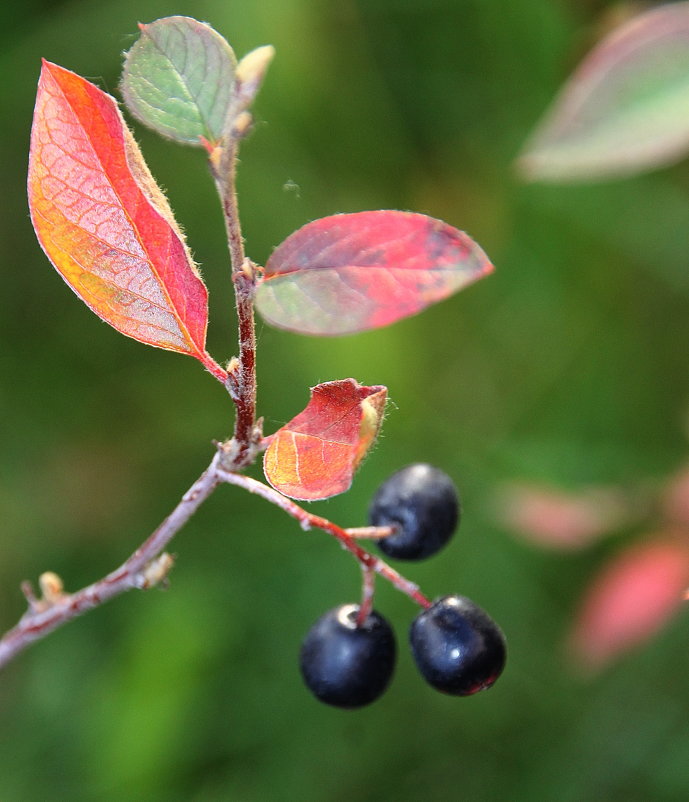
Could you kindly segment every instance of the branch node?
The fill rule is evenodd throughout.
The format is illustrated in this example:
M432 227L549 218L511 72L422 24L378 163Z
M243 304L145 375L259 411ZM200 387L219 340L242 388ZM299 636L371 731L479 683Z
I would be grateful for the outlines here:
M232 437L218 446L219 461L218 466L224 471L232 473L254 462L256 455L262 451L262 420L254 423L246 442L236 437Z
M226 370L228 375L225 384L231 398L235 403L240 399L239 380L238 374L240 369L240 360L236 357L232 357L227 364Z
M254 263L247 257L245 257L242 263L241 270L241 274L248 279L253 283L256 275L256 267Z
M220 145L208 143L202 138L202 141L209 154L209 165L212 176L216 179L219 176L221 164L224 152L224 148Z
M226 471L231 472L235 471L242 447L243 446L233 437L228 440L221 443L218 448L219 460L219 467Z
M251 437L251 443L255 446L257 451L263 450L263 428L264 418L262 417L257 419L254 425Z
M233 139L238 140L246 138L252 132L254 120L253 116L249 111L245 110L241 112L234 118L231 131L231 135Z
M144 567L135 577L135 586L141 589L149 589L158 585L165 588L168 586L168 575L174 564L175 560L173 556L166 552L163 552L144 566Z
M31 582L25 581L21 583L20 588L28 604L28 609L23 618L25 618L34 614L44 612L63 600L68 595L64 591L64 587L62 579L55 572L44 572L39 578L40 597L36 596Z

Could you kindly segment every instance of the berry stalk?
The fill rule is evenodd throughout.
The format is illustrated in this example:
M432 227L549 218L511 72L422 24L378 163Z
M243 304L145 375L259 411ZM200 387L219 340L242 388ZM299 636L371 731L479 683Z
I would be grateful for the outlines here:
M218 467L217 476L221 481L240 486L274 504L298 521L304 530L318 528L328 532L336 538L344 549L352 554L362 567L383 577L399 590L425 609L431 606L430 600L421 593L418 586L405 578L381 559L362 548L346 530L325 518L312 514L268 485L245 475L228 471Z
M362 598L357 615L356 620L357 626L362 626L369 616L373 608L373 601L375 593L375 578L376 574L370 568L362 566Z
M328 520L310 513L266 484L241 474L228 471L221 465L226 453L221 446L206 470L189 489L172 512L139 548L120 566L101 579L74 593L65 592L58 577L59 587L57 591L46 592L47 583L41 582L43 593L42 598L36 598L27 582L23 587L29 607L18 623L0 638L0 669L32 643L44 637L80 615L129 590L151 588L164 580L174 561L164 550L175 535L221 483L239 486L277 506L299 522L303 530L317 528L329 532L357 559L364 573L364 590L361 608L371 608L372 602L372 576L377 573L426 610L432 605L416 586L383 561L359 546L347 530Z

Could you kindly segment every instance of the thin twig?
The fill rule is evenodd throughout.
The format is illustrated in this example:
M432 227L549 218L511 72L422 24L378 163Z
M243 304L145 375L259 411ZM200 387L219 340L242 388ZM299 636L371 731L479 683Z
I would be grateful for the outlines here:
M382 560L361 548L345 529L322 517L312 514L268 485L239 473L230 472L221 467L223 452L218 450L208 468L187 492L174 510L142 545L120 566L103 578L74 593L62 592L59 577L51 578L51 585L58 589L48 595L45 591L46 580L42 582L43 598L37 598L28 584L24 583L22 588L30 607L16 626L0 638L0 669L32 643L42 638L82 614L131 589L145 589L157 584L165 578L172 564L172 558L163 551L170 541L220 483L232 484L260 496L281 509L298 521L304 530L316 528L329 532L356 558L362 568L364 579L363 608L371 605L373 575L378 574L426 609L432 604L419 590L418 586L406 579Z
M28 586L24 586L29 602L29 609L16 626L5 634L0 640L0 667L6 664L30 644L87 611L130 589L137 588L143 589L158 583L171 566L171 559L158 560L169 542L219 484L215 468L220 457L217 453L208 468L187 492L174 510L141 546L120 566L102 579L75 593L63 593L52 602L47 599L36 599Z

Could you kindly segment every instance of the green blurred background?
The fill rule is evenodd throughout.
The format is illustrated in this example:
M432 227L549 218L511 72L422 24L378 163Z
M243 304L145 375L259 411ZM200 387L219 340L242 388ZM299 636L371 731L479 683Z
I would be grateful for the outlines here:
M589 45L611 4L592 0L258 0L59 2L27 0L4 6L0 37L2 185L0 328L0 627L7 630L24 611L18 582L54 569L73 590L108 572L128 555L170 510L211 458L211 440L228 435L233 414L225 394L191 359L144 347L104 326L75 298L46 261L30 229L25 197L25 175L34 92L42 55L116 91L122 52L133 43L137 22L180 13L208 21L241 53L270 42L278 52L257 105L257 130L243 148L239 190L248 253L260 263L296 226L329 213L377 208L413 209L442 218L474 235L498 267L495 275L424 314L380 331L334 340L309 339L259 326L260 411L270 432L305 406L308 386L342 376L388 385L393 402L381 439L347 495L312 507L345 526L362 525L372 491L389 473L414 460L430 460L457 478L466 508L460 535L442 556L404 571L431 596L457 591L473 597L501 623L511 644L507 672L492 691L466 700L440 696L419 680L406 647L407 627L416 612L410 601L380 582L376 606L394 623L401 649L396 678L382 701L359 712L340 712L312 701L297 672L298 645L311 623L329 607L359 598L359 569L324 533L305 534L280 512L234 488L221 488L173 542L178 559L168 592L131 593L71 624L20 656L0 679L0 801L101 800L199 801L325 800L686 800L689 796L689 662L686 613L649 644L589 681L579 678L562 654L561 640L586 581L608 553L644 533L628 532L579 555L563 557L523 545L495 526L491 500L500 482L522 477L572 488L598 482L636 482L671 472L686 456L684 421L689 393L686 353L689 336L689 162L633 180L579 187L520 186L510 164L532 125ZM143 151L184 227L211 292L210 350L219 361L233 355L234 329L222 222L202 153L168 144L136 126Z

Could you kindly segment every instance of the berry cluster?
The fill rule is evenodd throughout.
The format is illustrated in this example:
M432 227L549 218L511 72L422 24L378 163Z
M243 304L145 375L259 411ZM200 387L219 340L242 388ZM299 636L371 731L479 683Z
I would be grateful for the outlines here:
M396 657L395 637L389 623L373 609L362 618L361 605L347 604L329 611L313 625L303 642L300 657L301 673L308 688L322 702L341 708L357 708L370 703L383 694L393 674ZM437 600L414 619L410 631L411 650L419 671L433 688L452 695L467 696L492 686L502 672L506 658L506 644L501 630L485 611L468 598L450 594ZM427 464L413 464L393 474L376 492L369 511L369 523L376 527L393 527L393 532L379 540L380 549L389 557L410 560L421 560L437 552L448 543L460 520L460 505L455 485L445 473Z

